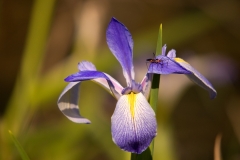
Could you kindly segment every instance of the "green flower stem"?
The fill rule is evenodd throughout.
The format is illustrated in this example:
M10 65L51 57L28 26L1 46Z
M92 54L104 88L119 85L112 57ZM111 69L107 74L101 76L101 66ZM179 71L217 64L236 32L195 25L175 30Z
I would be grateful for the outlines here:
M55 4L56 0L35 0L32 11L31 16L28 34L26 40L26 44L23 55L21 63L21 69L14 87L14 90L9 102L6 112L3 118L3 122L0 123L0 142L1 140L0 148L3 148L4 150L0 156L0 159L9 159L11 154L11 146L8 139L6 138L8 129L12 130L16 136L20 135L20 131L23 131L26 126L28 126L31 115L33 112L31 107L33 107L32 102L33 98L39 95L38 94L36 89L38 86L40 76L39 71L43 63L43 59L45 52L46 44L51 23L52 16L55 8Z
M160 80L160 74L153 74L152 84L151 88L150 97L150 101L149 99L150 104L155 112L156 114L157 109L158 95ZM140 154L137 154L131 153L131 160L151 160L153 159L154 149L154 140L153 140L150 146L147 150ZM162 23L159 28L158 39L157 41L156 56L159 54L161 54L162 46Z
M160 81L160 74L153 74L153 78L152 83L150 97L150 104L155 112L156 114L157 112L157 108L158 96ZM160 54L161 54L162 46L162 24L160 24L158 36L156 51L156 56ZM150 146L151 150L151 153L153 157L154 149L154 140L153 140Z
M45 54L44 54L52 17L56 0L35 0L33 8L30 23L28 35L26 41L26 45L24 50L20 74L15 85L14 92L10 100L10 102L7 108L6 115L5 119L7 120L8 128L12 130L16 134L18 135L19 130L22 126L18 125L23 123L24 117L26 116L25 114L29 112L29 108L31 101L36 94L36 89L38 81L39 75L39 71L43 62L43 58Z

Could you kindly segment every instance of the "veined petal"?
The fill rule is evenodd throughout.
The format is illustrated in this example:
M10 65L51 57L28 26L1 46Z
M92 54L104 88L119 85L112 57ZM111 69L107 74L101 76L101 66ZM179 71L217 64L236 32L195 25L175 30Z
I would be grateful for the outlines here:
M153 62L149 65L148 72L148 73L163 74L174 74L172 73L179 74L190 74L191 72L186 69L176 62L170 58L166 56L160 55L159 54L156 58L156 60L160 60L159 61Z
M121 94L121 92L123 88L116 80L109 75L99 71L95 71L91 70L92 71L85 70L71 75L66 78L65 77L65 81L70 82L84 81L89 80L93 80L98 83L106 89L111 93L112 93L115 98L118 99L120 98Z
M59 97L58 102L58 106L60 110L67 118L76 123L83 123L87 124L92 123L87 119L82 117L80 114L78 103L79 93L79 88L80 82L70 82L65 88Z
M174 60L178 63L183 67L192 73L193 74L187 74L188 78L189 78L194 82L209 92L210 98L213 99L215 98L217 94L216 90L215 90L210 82L202 75L188 63L182 59L180 58L175 58Z
M128 85L131 86L132 80L134 79L133 60L132 61L133 55L133 42L132 37L130 33L126 27L124 25L114 18L112 18L107 30L106 36L107 38L107 43L111 51L120 63L123 69L123 73Z
M157 124L154 112L144 96L140 93L135 94L132 92L127 95L123 95L118 101L114 112L111 119L112 126L111 128L113 140L120 148L126 151L139 154L146 150L157 133Z

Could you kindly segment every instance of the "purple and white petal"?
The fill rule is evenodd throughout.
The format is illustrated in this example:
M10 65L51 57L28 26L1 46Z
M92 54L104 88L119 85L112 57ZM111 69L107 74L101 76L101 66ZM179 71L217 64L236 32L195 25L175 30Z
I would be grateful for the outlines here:
M95 71L91 70L92 71L88 71L84 70L86 71L81 71L71 75L66 78L65 79L66 82L75 82L79 81L94 80L96 82L97 82L111 93L112 93L115 98L118 99L119 99L121 95L121 91L122 87L115 79L110 76L105 74L105 73L99 71ZM107 85L108 83L108 87Z
M166 43L162 48L162 56L166 56L166 47L167 49Z
M81 116L80 113L78 104L79 92L79 88L80 82L70 82L65 88L59 97L58 101L57 103L60 110L67 118L76 123L83 123L87 124L91 123L89 120Z
M121 65L123 69L123 73L128 85L131 86L132 80L134 79L133 60L132 61L133 55L133 42L132 37L130 33L126 27L124 25L114 18L112 18L110 23L109 24L106 35L107 39L107 43L109 47L109 48Z
M112 83L114 87L113 89L109 88L109 84L107 80L105 78L101 78L93 79L94 82L96 82L103 87L111 94L113 94L114 97L118 100L122 95L122 90L124 89L120 83L108 74L103 72L110 80ZM113 93L114 91L114 95Z
M177 62L183 67L190 71L193 74L187 74L186 76L194 82L209 92L210 98L213 99L215 98L217 94L216 90L215 90L210 82L201 74L188 63L182 59L178 58L175 58L176 63Z
M166 56L159 55L155 58L160 61L158 62L153 62L149 65L148 69L148 73L163 74L188 74L192 73L190 72L179 64L170 58Z
M170 59L174 59L176 56L176 50L173 49L169 51L167 55L167 57L172 58Z
M97 70L95 66L95 65L90 62L86 61L82 61L78 63L78 67L79 71L96 71Z
M151 107L142 93L135 94L132 92L127 95L123 95L118 101L114 112L111 119L111 130L114 143L120 147L123 150L130 152L139 154L146 150L157 133L157 124L154 112Z
M110 81L110 79L102 72L98 71L94 71L84 70L86 71L81 71L71 75L64 79L67 82L73 82L82 81L91 80L97 78L105 78L105 79Z
M149 98L152 82L153 74L149 73L147 73L144 77L142 81L141 80L142 89L142 93L145 97L147 99Z

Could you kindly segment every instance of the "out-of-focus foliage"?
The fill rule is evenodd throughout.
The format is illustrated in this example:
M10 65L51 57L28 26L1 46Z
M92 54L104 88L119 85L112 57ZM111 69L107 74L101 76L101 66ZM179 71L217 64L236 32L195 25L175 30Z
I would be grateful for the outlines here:
M80 100L81 113L92 121L91 125L75 124L71 122L61 114L57 107L56 100L67 83L62 80L70 74L77 72L77 62L84 60L92 61L99 70L110 74L117 79L123 75L120 66L107 47L105 36L105 32L111 17L115 17L126 25L132 34L134 41L134 63L136 74L136 80L140 81L147 69L145 58L151 58L156 46L159 24L163 23L163 44L167 44L169 49L173 48L177 50L178 57L182 57L209 79L219 93L215 100L210 100L207 93L199 87L195 85L182 75L175 75L161 76L161 80L157 112L158 128L158 134L155 140L154 159L175 160L212 160L214 156L214 146L217 135L221 134L221 148L220 152L223 159L234 160L240 159L240 102L239 98L240 83L239 76L240 12L240 4L239 0L189 1L179 1L175 0L165 1L131 1L107 0L101 1L61 0L57 1L51 0L22 1L4 0L0 3L0 41L1 87L0 98L2 103L0 111L0 160L22 159L21 158L7 131L11 130L31 159L38 160L55 159L59 160L72 159L90 159L117 160L130 159L130 154L119 149L112 141L111 136L110 121L116 102L108 93L94 83L88 82L83 82L81 87ZM124 87L126 81L119 79Z

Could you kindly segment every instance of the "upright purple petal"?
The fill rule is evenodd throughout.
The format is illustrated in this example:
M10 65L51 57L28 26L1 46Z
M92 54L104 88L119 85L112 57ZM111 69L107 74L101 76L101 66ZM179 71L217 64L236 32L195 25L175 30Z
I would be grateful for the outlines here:
M95 65L90 62L86 61L82 61L78 63L78 67L79 71L96 71L97 70L95 66Z
M167 55L167 57L171 58L172 59L176 57L176 50L173 49L169 51Z
M163 74L190 74L191 72L186 69L170 58L166 56L160 55L158 55L155 60L155 62L151 62L151 63L148 68L148 73Z
M167 49L166 43L162 48L162 55L165 56L166 56L166 47Z
M149 98L152 82L153 74L149 73L147 73L144 77L142 81L141 80L142 89L142 93L145 97L147 99Z
M126 78L127 84L131 86L132 80L134 79L133 60L132 61L133 55L133 42L132 37L130 33L126 27L124 25L114 18L112 18L110 23L109 24L106 34L107 39L107 43L111 51L120 63L123 69L123 73L125 78Z

